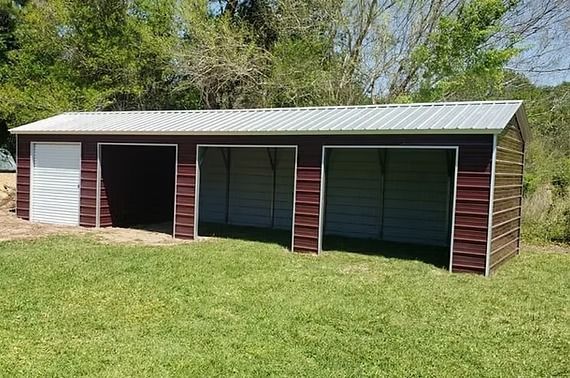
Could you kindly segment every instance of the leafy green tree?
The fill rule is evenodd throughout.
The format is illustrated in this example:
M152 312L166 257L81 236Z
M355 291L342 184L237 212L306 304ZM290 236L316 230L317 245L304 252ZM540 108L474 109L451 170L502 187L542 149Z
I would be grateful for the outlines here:
M0 3L0 64L5 64L7 60L7 53L16 48L16 42L14 33L17 23L20 8L24 5L24 1L1 0Z
M4 74L0 83L0 114L13 126L67 110L96 110L154 109L187 107L195 102L196 96L191 93L178 93L174 91L178 79L173 68L170 52L178 40L175 19L175 0L95 0L87 2L79 0L55 0L48 2L33 1L21 10L20 22L15 31L15 36L18 48L8 53L9 62L3 68Z
M488 98L490 91L503 84L504 66L520 52L512 46L515 41L509 41L505 46L489 43L492 37L503 31L504 26L500 23L507 13L517 2L513 1L506 3L501 0L478 0L461 4L456 15L441 17L436 29L429 37L426 44L415 49L411 58L412 69L419 75L418 90L413 96L414 100L447 100L466 99L475 100ZM393 88L393 95L398 95L401 88Z

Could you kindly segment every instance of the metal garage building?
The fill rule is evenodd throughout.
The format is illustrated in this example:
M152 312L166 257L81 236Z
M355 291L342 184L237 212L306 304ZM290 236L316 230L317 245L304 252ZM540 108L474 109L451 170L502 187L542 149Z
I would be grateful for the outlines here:
M290 232L292 250L320 253L324 238L335 236L448 247L449 270L488 274L519 249L524 150L528 126L522 103L518 101L505 101L243 110L100 112L63 114L13 129L17 137L17 216L36 222L58 223L91 227L124 226L171 222L173 237L195 239L203 223L271 228Z

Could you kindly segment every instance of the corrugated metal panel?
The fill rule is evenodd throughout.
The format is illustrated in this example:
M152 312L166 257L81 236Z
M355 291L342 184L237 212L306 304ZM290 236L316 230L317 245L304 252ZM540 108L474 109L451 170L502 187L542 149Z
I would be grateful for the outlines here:
M450 179L446 151L439 150L397 149L331 149L330 154L326 187L326 206L325 233L349 237L380 239L391 241L435 245L448 245L449 233ZM386 162L386 171L383 181L381 171L381 162L384 158ZM385 179L385 189L381 188ZM382 193L386 197L382 201Z
M97 213L96 205L97 203L97 165L96 144L90 141L85 141L82 145L81 172L81 189L80 212L80 225L86 227L95 227L97 223L96 217Z
M291 230L292 225L293 207L293 200L295 175L295 151L286 149L278 149L277 152L276 190L275 197L275 228Z
M18 188L17 215L25 220L29 213L29 204L26 197L26 191L29 187L29 179L26 175L26 165L29 161L29 147L31 141L42 141L83 142L84 158L95 161L96 142L177 143L179 148L177 183L191 189L191 194L177 193L176 237L192 239L194 227L193 211L194 207L195 153L197 144L229 144L298 145L297 192L295 204L294 250L318 252L320 170L322 145L424 145L459 146L459 162L455 228L453 252L453 270L483 274L485 270L486 248L486 235L481 236L480 228L487 229L487 219L489 204L490 167L492 156L492 135L352 135L336 136L332 135L316 136L301 135L297 136L206 136L200 135L182 136L74 135L19 135L18 140ZM94 191L90 190L85 192L92 196ZM82 189L82 204L84 190Z
M293 148L276 148L277 156L274 214L272 214L273 173L270 162L267 148L231 148L231 154L229 206L226 202L226 171L221 147L207 147L203 156L203 161L200 172L200 201L199 208L201 221L215 223L225 223L226 211L228 205L228 224L261 227L271 227L274 221L274 228L281 229L291 229L295 152Z
M385 190L383 239L390 241L414 243L443 246L448 244L450 223L448 218L451 194L450 189L452 177L449 176L449 164L446 151L438 150L392 149L387 151L386 186Z
M271 222L271 208L272 174L267 153L264 149L254 149L238 148L232 149L231 158L231 167L230 190L229 201L230 205L229 212L229 224L262 227L269 227Z
M320 195L321 169L317 159L311 159L311 156L304 156L311 150L300 149L296 175L296 183L294 225L293 250L300 252L304 252L319 253L320 204Z
M17 192L16 203L16 215L20 218L29 220L30 186L30 143L24 138L19 137L17 140L17 154L16 158L17 168L17 174L16 188Z
M203 161L200 170L200 186L199 209L199 220L203 222L216 223L225 223L226 201L226 172L221 148L210 148L202 149Z
M326 177L326 191L324 229L324 234L361 238L369 238L376 239L380 237L381 218L382 212L381 206L382 186L379 150L373 149L332 149L328 151L329 156Z
M33 144L32 182L31 187L31 220L37 222L72 225L79 225L80 184L81 170L80 164L81 148L79 144L41 144Z
M10 130L16 134L60 133L65 134L140 134L144 135L173 134L200 134L205 135L228 134L305 134L396 133L496 133L503 129L522 106L521 101L505 101L501 102L470 102L330 107L265 109L233 110L108 112L76 113L66 113Z
M511 123L498 139L497 148L497 161L495 175L495 180L490 259L489 267L492 272L500 265L519 252L522 202L523 175L524 161L524 142L520 130L515 123Z
M185 239L193 239L195 235L195 201L196 179L196 148L195 144L182 141L178 141L178 160L176 176L176 197L175 220L175 237Z

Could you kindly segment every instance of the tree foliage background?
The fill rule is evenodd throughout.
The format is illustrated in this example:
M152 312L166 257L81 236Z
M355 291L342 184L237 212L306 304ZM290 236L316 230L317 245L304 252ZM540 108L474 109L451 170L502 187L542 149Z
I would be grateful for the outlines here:
M534 135L528 149L525 179L525 236L537 240L570 241L570 97L570 85L536 86L527 78L539 75L569 74L568 57L570 26L570 2L563 0L156 0L0 0L0 143L14 148L7 129L64 111L79 110L119 110L272 107L366 104L392 102L508 99L524 99Z

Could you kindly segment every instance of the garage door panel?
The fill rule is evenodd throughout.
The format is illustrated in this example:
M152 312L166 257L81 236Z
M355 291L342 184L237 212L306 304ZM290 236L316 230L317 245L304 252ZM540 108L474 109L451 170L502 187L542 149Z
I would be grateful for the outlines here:
M80 166L81 162L81 144L35 143L32 149L33 158L31 186L31 220L37 222L72 225L79 225L80 186L81 172Z
M69 211L68 207L64 207L69 203L69 198L68 198L61 195L57 196L33 196L33 201L42 201L42 203L33 203L38 211L42 209L49 208L62 207L61 211Z
M34 218L31 220L35 222L54 224L71 225L77 225L77 218L75 212L62 212L55 208L48 208L40 210L34 210ZM53 215L56 211L58 215L56 220L53 217Z
M75 177L71 177L69 180L63 181L53 181L49 183L39 183L36 174L35 181L35 189L45 189L45 191L40 192L36 192L37 195L47 194L48 196L67 195L65 191L64 192L60 192L63 188L63 190L67 188L72 189L77 189L77 182ZM69 181L72 181L73 179L74 184L70 185Z

